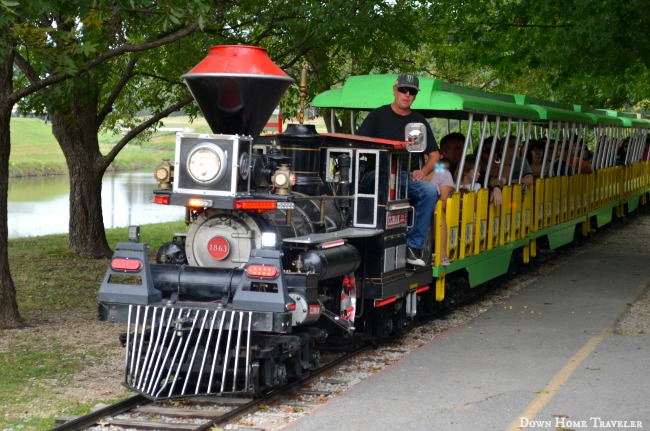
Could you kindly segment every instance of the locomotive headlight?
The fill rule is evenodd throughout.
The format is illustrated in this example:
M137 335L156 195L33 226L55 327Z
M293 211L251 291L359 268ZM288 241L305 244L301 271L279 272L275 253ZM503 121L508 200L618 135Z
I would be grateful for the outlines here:
M272 232L263 232L261 237L262 247L268 249L275 249L277 241L276 234Z
M276 189L276 193L282 195L288 195L291 185L291 178L293 174L289 169L287 165L283 164L276 170L272 178L273 185Z
M156 180L160 182L167 180L169 177L169 171L166 169L162 167L158 167L154 175Z
M168 159L164 159L162 163L157 167L154 173L154 177L159 183L159 189L171 189L172 176L173 172L173 167L170 163Z
M220 180L225 176L227 169L227 157L225 152L217 145L210 143L203 143L194 148L189 155L187 161L187 169L191 177L196 181L203 184L207 184L216 182Z
M289 182L288 176L284 173L277 173L275 176L275 185L278 187L282 187L286 186Z

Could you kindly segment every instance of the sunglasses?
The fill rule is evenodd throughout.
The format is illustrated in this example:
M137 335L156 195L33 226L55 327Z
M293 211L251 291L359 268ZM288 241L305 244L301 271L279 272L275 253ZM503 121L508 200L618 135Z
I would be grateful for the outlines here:
M417 95L418 91L418 90L412 88L406 87L397 87L397 91L403 94L407 94L408 93L413 96Z

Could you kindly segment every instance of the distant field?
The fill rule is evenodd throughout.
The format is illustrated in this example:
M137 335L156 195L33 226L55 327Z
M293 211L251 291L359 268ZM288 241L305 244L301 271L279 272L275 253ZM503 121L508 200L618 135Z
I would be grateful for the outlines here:
M12 118L11 125L11 151L9 163L9 173L10 177L25 176L63 174L67 174L67 168L63 154L58 144L52 133L51 124L37 118ZM132 142L119 154L112 168L121 170L152 169L164 158L173 159L173 155L176 137L174 131L159 131L147 142ZM197 119L192 124L186 116L166 118L163 122L165 128L189 128L192 132L203 133L208 133L210 129L204 119ZM99 135L100 145L100 150L105 154L122 138L121 134L116 135L104 133Z
M9 177L67 174L67 168L63 154L51 130L51 124L37 118L15 118L11 119L11 151L9 163ZM113 165L113 169L124 170L152 169L163 159L173 159L176 139L176 131L162 130L157 132L150 140L145 142L139 141L130 143L120 153ZM200 118L190 122L188 117L184 116L167 117L163 122L163 129L175 129L180 128L192 133L210 133L211 131L204 118ZM105 155L122 138L123 134L99 134L100 149ZM314 124L319 132L325 132L325 124L321 121L309 121Z

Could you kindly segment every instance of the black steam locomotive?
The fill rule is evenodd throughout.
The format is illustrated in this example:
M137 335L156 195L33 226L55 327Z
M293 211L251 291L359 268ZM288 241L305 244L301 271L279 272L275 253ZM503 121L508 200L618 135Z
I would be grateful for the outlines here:
M136 241L118 243L99 293L100 319L128 323L125 385L152 399L211 394L257 393L303 375L319 363L319 346L328 335L361 333L378 338L400 332L422 309L436 307L431 266L416 268L406 264L406 234L412 211L406 190L401 191L399 171L423 148L422 143L386 141L342 134L320 135L312 125L290 124L284 133L262 137L258 136L293 79L272 63L262 48L242 46L214 46L205 59L183 77L215 134L178 134L174 164L164 163L155 171L159 186L154 192L155 203L184 206L190 226L187 234L179 234L157 252L157 264L149 264L147 244ZM431 244L423 252L431 260Z

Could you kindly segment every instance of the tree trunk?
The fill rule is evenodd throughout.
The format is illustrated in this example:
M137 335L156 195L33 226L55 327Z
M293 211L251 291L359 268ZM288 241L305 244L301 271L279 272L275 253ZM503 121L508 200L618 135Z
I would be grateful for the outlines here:
M10 122L13 103L8 100L12 91L13 65L13 54L7 54L0 63L0 184L0 329L6 329L23 327L23 323L17 307L15 287L10 273L8 251L8 191L10 144Z
M102 178L106 168L104 159L99 150L97 108L94 89L83 84L75 89L75 93L70 106L65 109L51 112L52 130L65 156L70 176L70 194L69 249L73 252L89 258L102 258L111 256L112 252L106 240L101 201Z
M79 161L71 160L75 167L70 169L70 211L69 234L69 249L73 252L91 258L111 257L112 253L106 239L101 198L103 169L100 173L89 164L85 164L80 157Z

